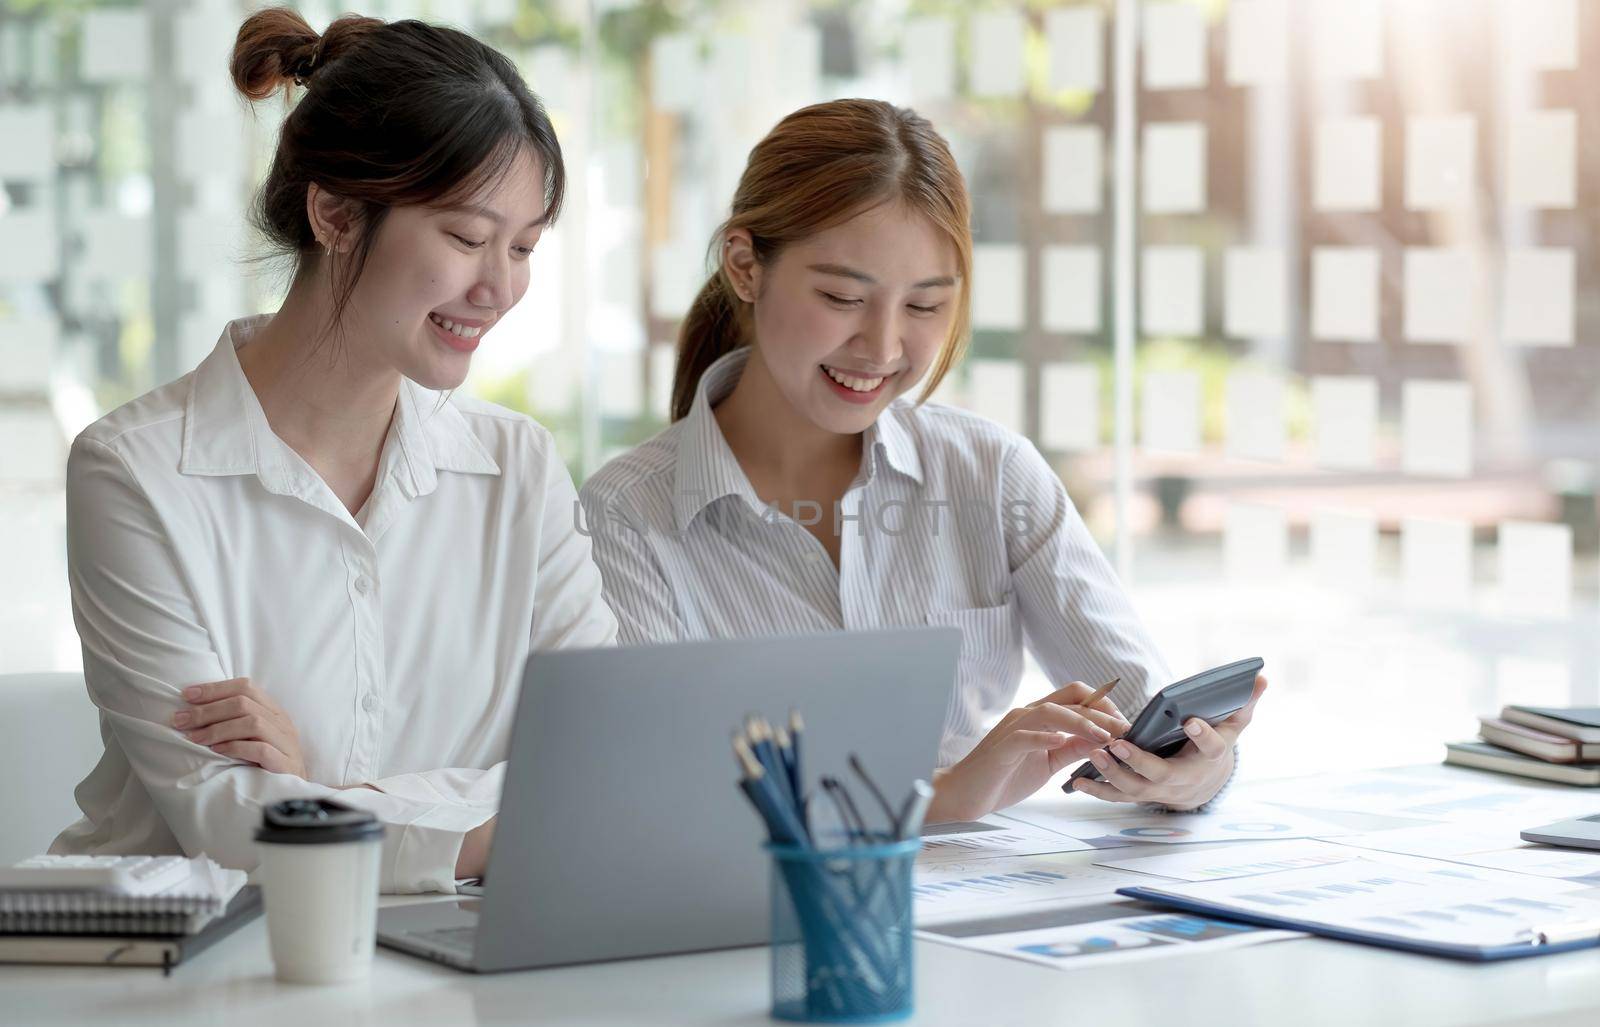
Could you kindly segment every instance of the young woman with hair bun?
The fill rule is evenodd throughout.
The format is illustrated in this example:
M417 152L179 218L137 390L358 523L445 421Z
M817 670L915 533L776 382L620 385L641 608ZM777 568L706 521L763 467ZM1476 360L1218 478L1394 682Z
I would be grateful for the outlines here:
M74 441L67 471L69 576L89 695L99 711L105 755L76 792L84 817L57 837L52 852L206 853L228 867L251 868L262 806L286 798L330 796L373 812L387 825L380 882L384 891L446 890L484 870L522 665L529 649L610 644L616 631L586 539L573 525L574 487L548 432L523 415L455 394L479 345L520 345L494 330L529 287L529 254L560 211L565 176L560 147L545 111L505 57L464 33L419 22L343 16L319 36L291 9L254 12L240 28L230 66L237 89L254 102L286 90L295 97L253 215L257 227L294 272L278 311L229 322L214 350L194 371L110 413Z
M715 269L682 323L669 429L604 466L584 486L582 497L595 551L623 643L819 632L928 624L959 626L964 641L945 727L929 820L969 820L1020 801L1069 764L1089 755L1107 779L1078 789L1107 800L1192 810L1215 798L1234 771L1234 740L1248 722L1266 679L1243 711L1216 728L1194 719L1184 751L1165 761L1114 738L1128 727L1119 710L1134 710L1171 678L1053 470L1027 439L975 415L925 400L959 359L967 335L972 253L968 191L947 144L924 117L880 101L855 99L816 104L787 116L753 150L712 249ZM1027 707L1012 709L1027 649L1063 688ZM1087 705L1095 686L1117 679L1109 698Z

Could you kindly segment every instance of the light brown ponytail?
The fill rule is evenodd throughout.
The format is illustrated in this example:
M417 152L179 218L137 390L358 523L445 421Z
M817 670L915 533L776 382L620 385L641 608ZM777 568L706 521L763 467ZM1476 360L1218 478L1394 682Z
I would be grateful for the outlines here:
M918 113L877 100L845 99L808 106L786 117L754 148L734 194L730 216L716 231L711 247L717 265L680 326L671 407L672 421L687 416L703 373L716 360L747 342L750 305L735 296L720 261L722 241L736 228L750 233L755 258L765 266L786 246L844 222L875 205L896 201L927 217L955 248L958 297L950 331L920 396L925 400L959 359L970 324L972 247L969 199L963 177L944 139Z
M707 368L718 359L747 342L742 323L744 315L743 304L734 297L724 272L719 266L697 295L680 326L678 355L675 367L670 416L675 422L688 414L700 380Z

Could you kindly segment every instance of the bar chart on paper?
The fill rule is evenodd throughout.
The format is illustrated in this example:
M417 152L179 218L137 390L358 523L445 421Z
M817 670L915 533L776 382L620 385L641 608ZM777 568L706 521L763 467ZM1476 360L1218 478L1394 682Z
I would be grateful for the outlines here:
M1183 914L1145 915L1090 922L1075 923L1030 930L989 935L946 938L947 943L1015 958L1063 970L1070 970L1111 963L1169 957L1303 937L1299 932L1266 929Z
M1592 794L1560 787L1511 786L1475 773L1423 777L1395 772L1372 771L1346 779L1329 781L1296 779L1261 784L1241 790L1250 801L1313 809L1332 810L1450 822L1475 822L1513 814L1528 821L1545 815L1553 819L1589 810L1598 804Z
M1429 779L1385 771L1371 771L1335 779L1291 779L1257 784L1241 790L1241 794L1252 801L1306 808L1398 815L1399 810L1412 806L1477 797L1494 789L1450 779Z
M1204 881L1246 877L1334 864L1360 858L1360 852L1326 842L1311 840L1291 840L1271 842L1242 843L1215 850L1176 853L1117 860L1103 859L1094 861L1098 866L1135 872L1184 881Z
M982 857L1022 856L1090 849L1087 844L1054 832L1041 830L1020 824L1001 825L976 822L971 824L947 825L936 833L925 834L917 860L919 865L939 864Z
M1558 878L1600 887L1600 853L1567 851L1539 846L1517 846L1489 852L1472 853L1459 858L1461 862L1547 878Z
M1046 858L978 859L918 867L911 887L917 923L947 919L979 910L1080 898L1091 895L1107 895L1136 878L1132 874Z
M1528 794L1511 791L1503 791L1423 802L1399 808L1402 814L1423 817L1437 817L1442 819L1512 812L1529 803Z
M1490 947L1529 943L1535 932L1575 924L1600 925L1600 903L1569 882L1398 856L1390 858L1363 858L1332 865L1233 880L1147 885L1139 889L1139 897L1167 896L1197 901L1214 915L1250 914L1313 928L1317 925L1426 945Z

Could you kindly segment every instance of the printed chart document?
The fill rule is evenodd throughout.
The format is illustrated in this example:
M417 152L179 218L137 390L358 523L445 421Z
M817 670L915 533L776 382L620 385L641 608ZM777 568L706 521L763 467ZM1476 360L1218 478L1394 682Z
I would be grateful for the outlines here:
M1303 839L1239 844L1200 852L1182 851L1129 859L1103 859L1095 861L1096 866L1191 882L1247 877L1287 870L1330 865L1363 858L1359 850L1323 841Z
M1466 782L1448 776L1422 776L1401 771L1374 770L1350 775L1298 778L1252 784L1241 789L1241 795L1251 801L1332 810L1402 816L1402 810L1416 805L1454 800L1480 794L1485 790L1482 782Z
M982 821L940 825L927 829L923 835L923 845L916 859L919 866L967 860L977 857L1019 856L1085 850L1092 847L1075 839L1017 822L991 817Z
M1390 854L1370 853L1358 860L1251 877L1193 882L1149 883L1138 888L1137 896L1158 902L1168 899L1191 911L1202 907L1206 915L1259 917L1286 926L1377 944L1479 959L1541 945L1592 941L1600 937L1600 901L1590 889L1571 882Z
M1078 814L1082 807L1055 806L1044 803L1023 803L1002 814L1005 818L1065 834L1095 848L1110 848L1145 843L1174 844L1314 837L1342 833L1336 824L1274 806L1230 800L1211 812L1186 814L1148 813L1114 805L1112 815L1084 818Z
M1043 855L1038 856L975 858L915 867L912 885L914 923L920 925L989 916L997 911L1062 903L1090 896L1110 898L1119 887L1144 879L1135 874L1092 866L1077 858Z
M1513 815L1523 827L1571 816L1600 810L1600 795L1559 786L1524 785L1478 772L1421 775L1394 771L1376 771L1332 779L1314 778L1270 782L1241 789L1241 797L1250 801L1306 808L1365 813L1451 823L1504 819Z
M1563 879L1600 887L1600 852L1552 847L1522 842L1519 836L1521 818L1514 822L1493 824L1479 822L1468 825L1429 825L1369 835L1353 835L1332 840L1338 846L1355 850L1370 850L1433 858L1449 862L1504 870L1539 877Z
M1453 857L1453 861L1540 877L1561 879L1585 884L1591 887L1600 887L1600 852L1562 849L1538 845L1525 844L1493 850L1481 851Z
M923 928L918 935L925 939L1069 970L1120 962L1144 960L1305 937L1303 933L1231 923L1188 914L1154 912L1138 903L1100 898L1044 911L1023 911L984 920Z
M1352 834L1329 839L1331 843L1357 849L1447 860L1475 852L1501 849L1521 845L1519 821L1504 819L1498 824L1479 823L1463 825L1447 824L1429 824L1381 832Z

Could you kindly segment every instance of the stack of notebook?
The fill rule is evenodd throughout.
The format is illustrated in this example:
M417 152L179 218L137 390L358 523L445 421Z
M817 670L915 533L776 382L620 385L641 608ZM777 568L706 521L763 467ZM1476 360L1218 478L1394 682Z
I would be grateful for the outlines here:
M79 888L0 889L0 963L59 963L162 966L166 971L258 916L261 910L260 888L245 885L245 876L241 871L223 870L204 857L196 858L193 876L168 890L140 895Z
M1480 717L1480 741L1447 744L1446 763L1578 785L1600 786L1600 707L1542 707L1511 705L1503 708L1498 717Z

